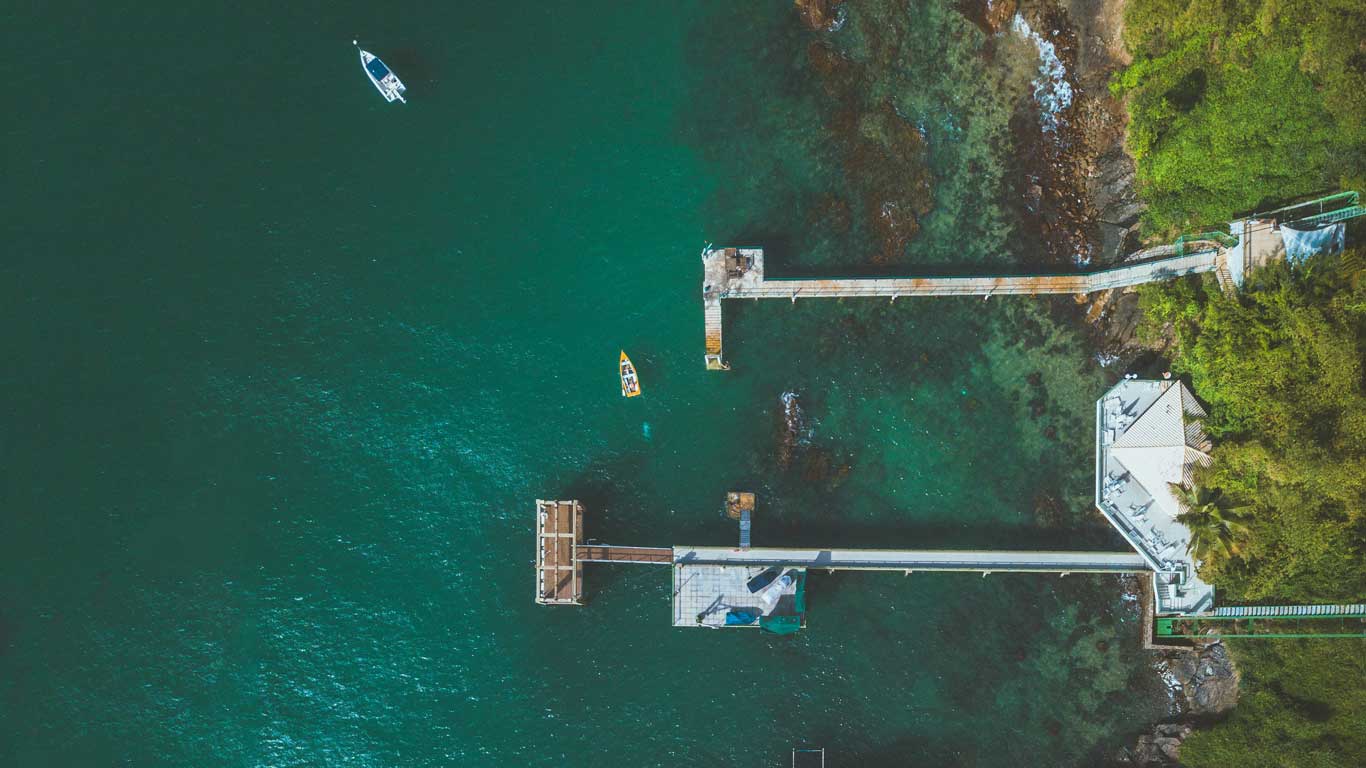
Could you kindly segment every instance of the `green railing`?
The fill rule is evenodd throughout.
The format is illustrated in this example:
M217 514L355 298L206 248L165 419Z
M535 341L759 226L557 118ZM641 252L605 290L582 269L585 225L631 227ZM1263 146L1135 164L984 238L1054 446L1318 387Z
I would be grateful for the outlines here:
M1188 244L1213 241L1226 248L1235 247L1239 241L1238 237L1232 235L1227 232L1210 231L1200 233L1183 235L1177 238L1174 244L1176 248L1176 256L1186 256Z
M1321 214L1338 208L1359 206L1360 200L1360 194L1356 191L1345 191L1308 201L1252 214L1249 218L1266 218L1273 217L1286 222L1298 220L1299 216L1291 216L1285 214L1300 209L1317 208L1313 211L1304 211L1303 215L1312 216Z
M1161 638L1183 638L1196 639L1209 637L1232 638L1366 638L1366 617L1354 616L1210 617L1209 616L1184 618L1158 618L1155 623L1155 634Z
M1366 215L1366 208L1358 205L1348 207L1295 220L1292 224L1328 224L1348 220L1359 216Z

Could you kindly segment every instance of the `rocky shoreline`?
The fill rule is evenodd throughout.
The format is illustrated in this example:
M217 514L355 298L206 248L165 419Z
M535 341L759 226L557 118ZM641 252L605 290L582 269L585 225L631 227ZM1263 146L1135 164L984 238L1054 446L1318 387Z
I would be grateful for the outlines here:
M1200 724L1210 722L1226 715L1236 705L1239 689L1240 675L1222 642L1215 642L1191 649L1158 651L1153 666L1166 685L1173 710L1170 720L1155 725L1137 737L1132 744L1119 747L1109 758L1107 765L1117 768L1172 768L1180 766L1180 748L1182 743Z
M983 53L1028 82L1027 98L1009 118L1014 155L1004 173L1006 205L1014 207L1019 225L1016 243L1034 243L1021 254L1035 270L1112 266L1139 249L1139 218L1145 208L1137 193L1135 164L1126 149L1127 112L1107 88L1112 76L1132 61L1122 42L1124 0L957 0L957 10L989 36ZM809 215L841 235L859 226L872 237L875 264L895 264L915 237L934 200L926 157L926 133L886 101L868 97L897 56L898 15L888 14L864 57L851 57L818 36L807 44L806 59L824 95L835 103L824 127L839 148L838 161L850 177L859 179L864 189L844 200L828 194ZM1151 648L1151 668L1165 684L1167 716L1123 746L1097 749L1096 761L1125 768L1179 765L1180 744L1199 724L1224 716L1237 702L1239 675L1222 642L1187 648ZM1154 375L1165 371L1170 340L1139 339L1141 312L1134 289L1119 289L1078 297L1075 306L1063 298L1054 308L1073 310L1100 366ZM838 484L849 471L848 461L831 459L806 440L804 418L796 393L785 393L776 419L779 468L801 470L805 479ZM846 20L845 0L794 0L795 9L806 29L823 35L841 30Z
M1139 248L1139 218L1144 209L1136 189L1135 164L1124 146L1127 117L1123 104L1110 95L1107 85L1114 72L1131 62L1122 42L1124 0L966 0L959 8L989 34L1009 33L1012 21L1052 45L1071 87L1072 102L1057 114L1054 131L1016 131L1026 142L1020 154L1031 157L1016 180L1017 193L1047 250L1046 258L1058 266L1070 257L1075 264L1114 265ZM1154 648L1152 666L1168 693L1169 717L1106 755L1106 765L1138 768L1180 766L1180 744L1200 725L1224 716L1236 705L1240 678L1226 647L1218 641L1189 648ZM1152 373L1165 369L1170 339L1140 340L1137 331L1142 317L1135 290L1122 288L1078 298L1085 330L1100 365Z
M1138 220L1144 208L1136 189L1135 165L1124 144L1127 121L1124 105L1110 95L1106 86L1114 72L1131 62L1122 42L1124 0L1070 0L1064 14L1033 11L1037 15L1055 20L1063 18L1073 25L1069 39L1076 41L1072 69L1080 96L1072 110L1072 133L1054 178L1069 194L1077 194L1081 202L1075 207L1091 224L1078 226L1074 238L1089 237L1096 265L1118 264L1139 247ZM1180 744L1199 726L1225 716L1237 703L1240 675L1224 644L1217 641L1188 648L1154 649L1153 669L1162 679L1168 692L1169 718L1153 726L1113 752L1108 764L1128 768L1180 767ZM1140 339L1137 332L1142 316L1134 289L1104 291L1084 298L1084 325L1100 364L1151 373L1164 368L1171 339ZM1021 13L1029 13L1032 3L1024 2Z

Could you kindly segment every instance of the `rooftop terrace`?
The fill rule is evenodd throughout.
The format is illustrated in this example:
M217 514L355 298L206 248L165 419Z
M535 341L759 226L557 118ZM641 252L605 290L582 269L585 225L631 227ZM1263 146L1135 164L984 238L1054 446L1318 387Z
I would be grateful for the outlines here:
M1154 570L1155 594L1158 614L1191 613L1206 609L1213 603L1214 588L1197 578L1195 563L1187 551L1189 531L1175 519L1181 510L1170 485L1190 485L1194 468L1209 465L1208 442L1198 420L1206 415L1192 394L1178 381L1123 380L1097 402L1095 505Z

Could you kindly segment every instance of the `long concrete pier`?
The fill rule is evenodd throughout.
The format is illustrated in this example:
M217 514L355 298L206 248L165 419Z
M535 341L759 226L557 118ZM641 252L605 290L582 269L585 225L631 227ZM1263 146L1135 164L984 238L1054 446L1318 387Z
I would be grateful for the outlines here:
M672 624L677 627L753 627L788 635L805 626L807 573L846 571L877 571L907 574L934 572L969 572L983 575L1016 573L1075 574L1138 574L1152 572L1155 589L1167 588L1175 571L1161 570L1139 551L1056 551L749 547L749 532L754 494L734 492L727 495L727 512L735 511L742 530L739 547L705 546L651 547L582 543L584 509L578 501L537 501L537 603L552 605L582 605L584 563L668 565L672 573ZM1204 635L1204 625L1174 624L1173 619L1207 619L1214 621L1300 619L1353 619L1366 622L1366 607L1360 604L1297 606L1228 606L1211 611L1207 601L1174 602L1153 601L1159 636ZM1307 633L1302 636L1366 637L1366 623L1345 634ZM1285 636L1260 632L1252 636Z
M1180 236L1174 243L1144 249L1129 255L1122 266L1058 275L944 276L845 278L766 278L762 248L706 248L703 252L703 295L706 336L706 366L713 370L729 368L723 358L721 301L727 299L787 299L831 297L884 297L894 301L900 297L1053 294L1084 294L1212 271L1224 292L1233 292L1249 271L1286 256L1281 226L1300 232L1366 215L1358 192L1347 191L1230 221L1228 231L1211 231Z
M938 571L994 573L1134 573L1149 572L1150 566L1137 552L931 550L734 548L677 546L672 549L674 566L716 566L783 567L836 570L899 571L903 572Z
M904 297L1058 294L1081 294L1214 271L1222 283L1229 281L1224 248L1215 242L1196 240L1179 249L1168 245L1136 256L1161 256L1106 269L1061 275L1015 276L962 276L846 278L768 278L765 274L762 248L709 248L703 252L703 293L707 369L728 369L723 357L722 301L729 299L788 299L794 302L800 298L881 297L893 300Z

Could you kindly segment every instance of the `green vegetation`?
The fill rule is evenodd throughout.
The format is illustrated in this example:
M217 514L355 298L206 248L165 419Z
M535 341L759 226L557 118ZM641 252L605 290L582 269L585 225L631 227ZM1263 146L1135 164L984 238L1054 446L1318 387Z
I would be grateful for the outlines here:
M1173 370L1189 378L1197 395L1208 404L1213 465L1198 475L1199 486L1178 489L1202 574L1228 602L1356 602L1366 595L1366 394L1363 390L1366 322L1365 253L1360 250L1257 271L1237 297L1224 296L1209 279L1145 286L1141 291L1148 332L1174 335ZM1126 100L1130 118L1128 146L1136 161L1146 233L1168 237L1330 190L1362 187L1366 170L1366 6L1361 0L1128 0L1124 34L1134 62L1112 80L1112 91ZM1230 642L1243 674L1242 698L1230 718L1187 739L1181 757L1189 766L1366 766L1366 654L1359 640Z
M1174 370L1189 377L1197 395L1210 405L1206 428L1214 439L1213 465L1201 473L1199 487L1179 494L1206 551L1201 572L1230 601L1334 602L1359 600L1366 595L1366 397L1363 387L1363 359L1366 348L1366 281L1361 280L1363 258L1360 249L1337 257L1317 257L1296 268L1283 264L1255 272L1239 296L1224 296L1209 278L1146 286L1141 295L1149 333L1166 332L1175 335ZM1182 748L1182 761L1189 766L1366 766L1366 655L1360 640L1261 640L1230 643L1244 676L1241 700L1229 719L1192 735Z
M1361 0L1131 0L1125 10L1125 38L1135 60L1112 81L1112 91L1127 98L1130 116L1128 146L1136 161L1141 194L1149 205L1144 224L1151 233L1168 234L1231 219L1232 215L1331 188L1360 186L1366 151L1366 50L1359 45L1366 36L1366 15Z
M1191 534L1188 550L1197 560L1208 562L1230 558L1241 552L1240 539L1246 536L1248 527L1241 514L1241 508L1227 506L1219 492L1212 492L1203 486L1197 485L1188 488L1177 484L1170 484L1174 496L1183 510L1175 519L1190 530Z
M1177 340L1172 369L1189 377L1197 395L1210 405L1206 428L1214 441L1213 464L1201 478L1206 499L1214 495L1225 509L1241 507L1237 525L1221 534L1235 543L1206 562L1201 572L1229 601L1277 600L1311 602L1359 599L1366 594L1366 397L1363 391L1363 332L1366 328L1366 287L1346 274L1340 257L1321 257L1295 268L1281 265L1254 273L1239 296L1226 297L1209 281L1181 281L1144 288L1141 297L1150 332L1169 328Z
M1242 670L1240 700L1229 719L1208 730L1198 730L1187 739L1181 750L1182 763L1192 768L1340 768L1366 766L1366 684L1366 654L1357 640L1247 640L1228 642Z

